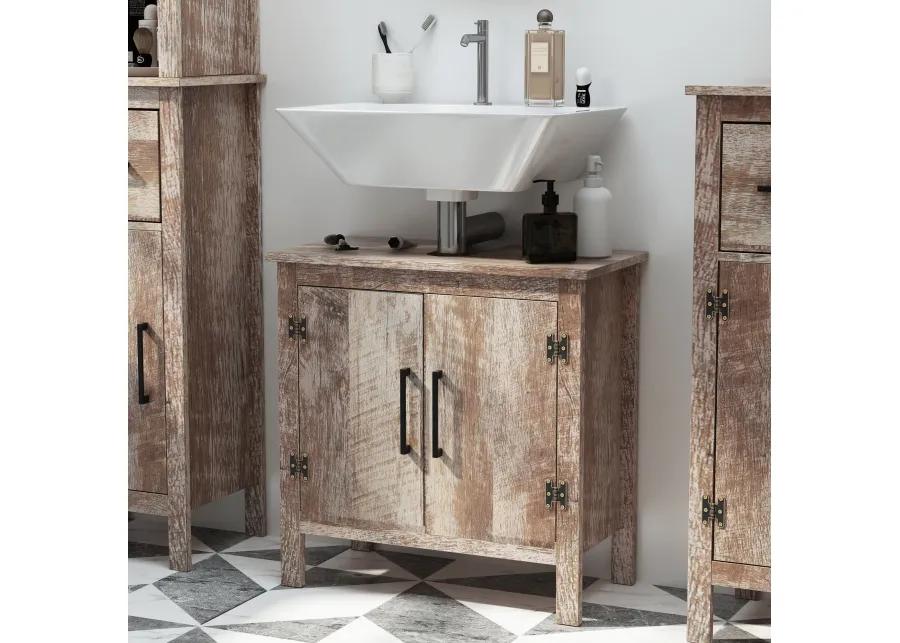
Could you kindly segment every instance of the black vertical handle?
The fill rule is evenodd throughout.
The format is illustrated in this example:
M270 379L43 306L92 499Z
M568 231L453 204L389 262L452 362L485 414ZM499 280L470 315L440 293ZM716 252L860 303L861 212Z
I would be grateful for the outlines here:
M407 380L411 375L411 368L402 368L400 371L400 454L405 455L411 453L411 448L407 440Z
M144 354L143 337L145 332L149 330L149 323L144 322L137 324L136 328L137 378L137 400L139 405L149 404L150 398L145 392L144 365Z
M765 184L763 185L757 185L757 191L763 193L771 193L771 185L769 184Z
M432 458L439 458L443 456L443 451L439 444L439 394L438 389L440 380L443 376L443 370L438 370L432 372Z

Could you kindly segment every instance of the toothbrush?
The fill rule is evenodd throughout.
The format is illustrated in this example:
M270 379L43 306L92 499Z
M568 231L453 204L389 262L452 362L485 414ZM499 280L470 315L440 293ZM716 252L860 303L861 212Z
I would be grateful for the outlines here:
M385 53L390 54L392 53L388 43L387 36L387 27L385 22L381 21L378 25L378 32L381 39L384 45Z
M408 52L411 53L422 43L429 30L436 22L436 18L433 14L429 14L423 22L421 28L423 32L420 37L418 41Z

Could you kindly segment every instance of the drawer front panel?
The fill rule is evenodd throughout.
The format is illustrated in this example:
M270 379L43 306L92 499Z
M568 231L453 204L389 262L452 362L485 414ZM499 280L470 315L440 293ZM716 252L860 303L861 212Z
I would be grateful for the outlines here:
M164 365L161 234L157 231L129 230L129 333L128 396L129 490L166 494L166 439Z
M720 249L725 251L770 252L771 186L770 159L770 125L762 123L723 123L722 128L721 224Z
M128 114L129 135L128 142L128 213L130 221L160 222L161 218L160 201L159 114L158 110L129 109Z

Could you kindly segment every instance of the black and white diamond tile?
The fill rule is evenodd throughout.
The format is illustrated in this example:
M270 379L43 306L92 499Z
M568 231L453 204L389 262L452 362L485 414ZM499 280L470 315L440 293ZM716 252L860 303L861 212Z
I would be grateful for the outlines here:
M582 628L569 628L555 624L553 567L542 565L430 552L383 550L364 552L352 551L347 542L313 536L307 537L307 584L303 589L280 586L280 551L277 537L248 537L242 533L194 528L194 570L182 574L168 569L165 521L141 516L129 524L129 642L274 643L292 641L311 643L436 643L469 641L539 643L594 641L601 643L682 643L686 632L686 594L683 589L652 585L620 586L593 578L585 578ZM750 602L737 599L731 594L715 594L715 639L730 642L770 640L769 600Z

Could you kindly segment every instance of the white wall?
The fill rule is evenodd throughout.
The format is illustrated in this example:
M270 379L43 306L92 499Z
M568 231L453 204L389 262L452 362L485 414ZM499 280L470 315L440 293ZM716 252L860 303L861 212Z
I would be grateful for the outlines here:
M425 14L434 13L439 21L416 56L418 101L471 103L475 89L475 48L459 47L460 35L474 30L474 19L490 19L490 92L493 103L520 103L523 95L523 31L533 26L536 12L545 6L554 12L556 26L567 30L567 101L574 102L574 68L584 65L593 70L593 104L622 104L629 110L603 151L608 184L615 198L615 236L618 248L647 249L651 258L642 284L639 464L639 581L684 584L686 572L689 413L694 99L683 94L685 84L767 84L770 77L769 2L762 0L694 0L690 2L599 0L540 2L513 0L400 0L381 2L337 0L327 3L262 0L262 70L269 75L262 104L263 250L319 240L328 232L434 235L434 212L420 192L343 186L273 110L280 106L370 100L370 54L380 47L375 24L384 19L406 48L414 42ZM266 411L270 530L278 531L276 315L274 266L265 265ZM499 210L507 217L510 239L515 239L522 213L539 208L538 190L516 195L482 195L469 211ZM242 505L234 498L196 513L198 522L241 528ZM589 556L588 573L607 574L607 548L602 544ZM561 185L562 205L568 207L577 184Z

